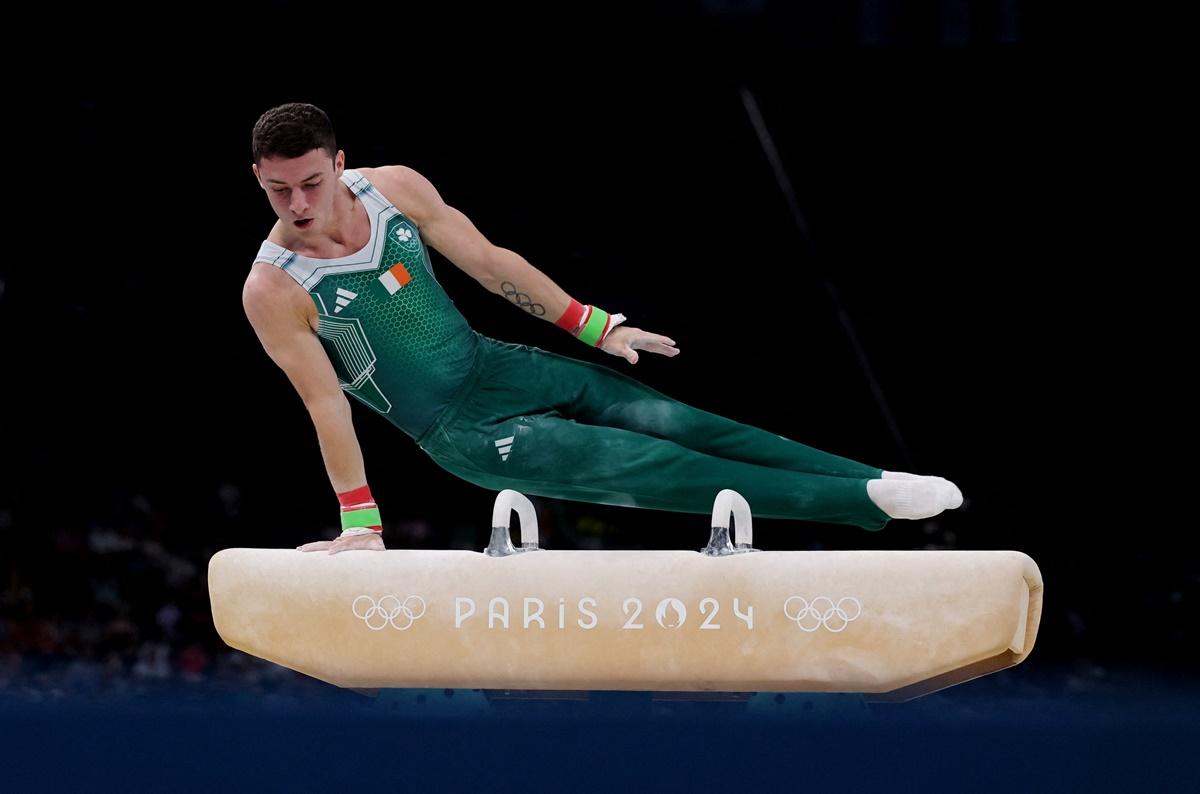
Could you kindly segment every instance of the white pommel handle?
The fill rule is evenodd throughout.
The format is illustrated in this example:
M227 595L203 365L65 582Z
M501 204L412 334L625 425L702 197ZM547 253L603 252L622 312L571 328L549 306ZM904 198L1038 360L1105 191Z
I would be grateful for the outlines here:
M535 509L532 503L526 496L512 489L504 489L498 495L494 505L492 523L492 538L486 553L490 556L507 556L516 552L511 545L509 529L512 511L516 511L519 517L521 536L521 551L535 550L538 546L538 529Z
M738 546L751 547L753 540L751 511L746 499L737 492L730 489L722 489L715 499L712 517L712 527L722 527L728 530L730 526L730 517L732 516L736 525L736 538Z
M711 533L708 545L700 551L703 555L711 557L720 557L758 551L752 547L752 519L748 502L738 493L730 489L723 489L718 494L714 502L711 524ZM736 521L736 531L739 542L734 546L730 539L730 516Z

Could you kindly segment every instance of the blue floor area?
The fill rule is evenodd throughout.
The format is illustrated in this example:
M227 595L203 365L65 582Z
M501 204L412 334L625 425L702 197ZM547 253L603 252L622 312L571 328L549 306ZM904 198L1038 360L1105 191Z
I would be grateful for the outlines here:
M353 784L379 791L663 791L754 790L779 791L1195 791L1200 780L1200 683L1129 675L1100 689L1080 687L1067 676L1030 685L1017 668L903 704L868 703L859 695L779 693L729 694L701 700L689 695L639 692L512 693L476 690L383 690L374 697L308 680L303 691L243 693L217 690L201 682L149 692L62 697L0 697L0 791L128 791L132 786L155 791L317 791Z

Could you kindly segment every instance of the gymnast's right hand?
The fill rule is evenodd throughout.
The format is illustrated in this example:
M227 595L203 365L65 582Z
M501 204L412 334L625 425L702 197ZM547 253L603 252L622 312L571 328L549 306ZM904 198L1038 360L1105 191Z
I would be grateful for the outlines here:
M325 551L329 554L335 554L343 551L356 550L376 550L380 551L387 550L379 533L373 532L369 534L345 535L331 541L315 541L296 547L302 551Z
M371 495L368 485L364 485L359 488L337 494L341 508L341 524L343 528L342 534L334 541L317 541L297 547L300 551L326 551L329 555L351 550L385 550L382 538L382 525L378 507Z

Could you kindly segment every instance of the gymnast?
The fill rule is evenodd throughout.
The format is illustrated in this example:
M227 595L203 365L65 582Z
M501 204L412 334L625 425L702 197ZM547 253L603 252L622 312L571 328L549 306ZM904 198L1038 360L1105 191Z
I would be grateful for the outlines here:
M756 516L847 524L876 532L894 519L923 519L962 505L961 491L946 478L881 470L679 402L610 367L488 337L472 330L433 274L427 246L433 247L480 284L535 317L550 321L586 344L636 365L640 351L674 358L680 352L671 338L628 325L624 316L575 300L521 256L488 241L464 214L446 203L426 177L402 165L347 170L328 115L311 104L289 103L265 111L252 129L253 172L277 219L249 269L243 292L243 308L265 351L291 381L314 423L327 472L341 509L342 536L297 547L304 551L384 550L382 519L369 487L346 393L406 432L440 467L480 487L562 499L699 514L710 513L716 493L729 487L746 497Z

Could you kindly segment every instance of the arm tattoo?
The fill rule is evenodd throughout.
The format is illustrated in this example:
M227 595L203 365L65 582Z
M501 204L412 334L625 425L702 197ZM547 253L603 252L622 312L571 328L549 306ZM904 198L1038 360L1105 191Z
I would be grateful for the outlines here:
M536 316L541 316L545 315L545 309L541 304L533 303L529 295L519 292L517 286L510 282L506 281L501 284L501 289L505 297L512 299L518 306L526 309L532 314Z

